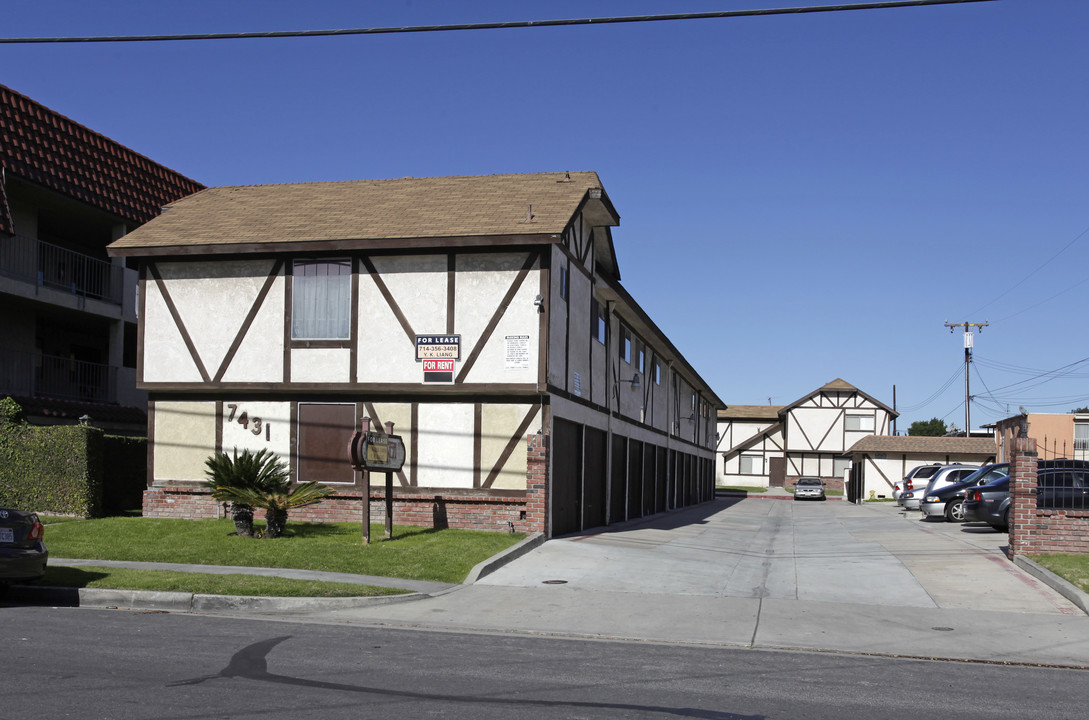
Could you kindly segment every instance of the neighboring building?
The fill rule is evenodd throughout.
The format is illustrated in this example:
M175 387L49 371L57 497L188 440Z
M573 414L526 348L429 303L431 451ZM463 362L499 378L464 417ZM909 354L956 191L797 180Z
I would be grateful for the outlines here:
M898 415L894 410L841 379L837 379L786 406L730 406L718 413L718 450L720 457L715 473L718 485L763 486L783 486L789 480L804 476L822 477L831 487L840 487L851 462L845 451L864 436L888 432L891 419Z
M358 520L364 481L348 464L346 445L364 416L379 425L391 420L406 443L407 463L396 476L395 521L564 534L713 498L715 411L724 405L622 286L610 229L620 221L595 172L431 178L212 188L175 203L165 214L109 246L111 255L140 261L140 387L150 395L151 454L144 515L212 516L217 509L200 488L206 458L216 450L270 448L289 461L297 482L316 480L337 489L337 496L297 516L337 520ZM382 476L370 482L372 501L382 498Z
M849 500L891 498L894 484L904 479L908 471L919 465L935 463L946 464L958 463L980 465L996 462L995 440L991 437L981 438L914 436L884 436L864 437L848 449L851 460L851 479L847 495Z
M90 415L98 427L142 434L146 431L146 395L136 392L136 272L119 259L110 262L105 246L159 214L161 206L204 188L200 184L166 168L0 84L0 325L0 396L13 396L23 407L29 420L41 424L75 423L82 415Z
M1089 413L1050 414L1046 413L1029 413L1025 415L1017 415L998 421L995 425L995 440L1000 461L1008 461L1010 444L1011 439L1018 436L1023 418L1027 421L1027 436L1036 439L1038 456L1041 460L1061 458L1083 460L1089 460Z

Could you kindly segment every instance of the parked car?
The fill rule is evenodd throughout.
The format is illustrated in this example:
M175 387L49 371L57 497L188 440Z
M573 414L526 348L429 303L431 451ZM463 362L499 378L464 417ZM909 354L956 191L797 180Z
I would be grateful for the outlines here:
M1059 509L1084 509L1089 507L1089 470L1072 468L1058 468L1039 471L1037 489L1037 507Z
M930 478L942 465L939 463L932 463L913 467L904 478L904 479L895 483L893 489L893 498L899 500L901 493L916 489L916 484L923 485L928 482Z
M969 489L966 494L963 504L964 522L985 522L999 530L1008 530L1010 496L1009 489L1010 480L1008 476L985 485Z
M0 507L0 586L4 586L12 583L37 579L44 575L48 559L48 551L43 540L44 527L35 513Z
M902 493L898 501L900 505L910 510L918 510L922 500L926 495L934 490L942 488L960 481L980 469L977 465L953 464L940 467L932 476L925 488L918 488Z
M958 482L926 493L919 505L924 517L943 517L948 521L961 523L964 519L963 502L969 489L978 486L984 485L1009 477L1009 463L999 463L985 466Z
M823 481L819 478L813 477L801 477L796 482L794 488L794 501L805 499L827 500Z
M967 493L964 503L964 516L966 522L985 522L1001 532L1009 529L1010 482L1008 478L975 488ZM1059 473L1072 472L1083 477L1089 472L1089 462L1076 460L1060 459L1056 460L1041 460L1038 464L1038 491L1037 506L1046 508L1048 503L1056 503L1066 491L1057 489Z

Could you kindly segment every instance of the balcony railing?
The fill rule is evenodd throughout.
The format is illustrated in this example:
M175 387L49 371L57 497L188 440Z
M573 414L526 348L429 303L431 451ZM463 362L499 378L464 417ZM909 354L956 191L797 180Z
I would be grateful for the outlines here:
M46 242L24 236L17 235L0 239L0 273L75 295L94 298L121 305L123 297L122 277L124 269L108 262Z
M118 367L35 353L6 350L0 350L0 396L10 395L104 403L116 401Z

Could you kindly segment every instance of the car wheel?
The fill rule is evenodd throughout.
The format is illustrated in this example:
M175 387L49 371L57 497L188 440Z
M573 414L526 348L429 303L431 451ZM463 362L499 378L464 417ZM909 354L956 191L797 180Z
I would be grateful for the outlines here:
M945 517L948 522L964 522L964 517L963 500L955 500L947 504L945 511Z

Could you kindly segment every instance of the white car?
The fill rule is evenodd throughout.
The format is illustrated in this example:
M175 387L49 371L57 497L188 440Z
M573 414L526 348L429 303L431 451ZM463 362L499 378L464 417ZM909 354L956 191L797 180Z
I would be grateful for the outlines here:
M906 490L912 490L925 485L937 470L943 466L939 462L917 466L910 470L903 480L894 484L893 491L893 498L898 501L902 493Z

